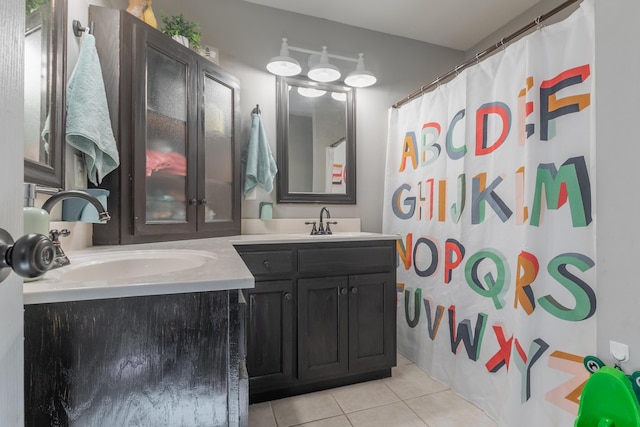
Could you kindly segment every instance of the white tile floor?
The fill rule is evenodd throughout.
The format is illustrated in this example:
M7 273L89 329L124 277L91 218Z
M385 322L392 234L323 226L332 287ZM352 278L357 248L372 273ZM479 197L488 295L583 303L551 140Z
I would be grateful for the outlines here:
M293 426L316 427L467 427L495 427L496 423L474 405L459 397L449 388L433 380L423 371L403 356L398 355L398 366L393 369L391 378L374 381L252 405L249 408L249 427L284 427Z

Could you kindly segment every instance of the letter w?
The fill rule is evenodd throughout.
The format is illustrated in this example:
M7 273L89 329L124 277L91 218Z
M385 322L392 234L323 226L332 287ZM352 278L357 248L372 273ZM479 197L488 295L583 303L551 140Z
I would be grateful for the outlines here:
M449 307L449 321L451 344L451 351L456 355L462 341L469 357L473 362L478 360L487 319L487 315L483 313L478 313L475 331L472 331L471 323L469 319L465 319L458 325L456 331L456 309L454 304Z

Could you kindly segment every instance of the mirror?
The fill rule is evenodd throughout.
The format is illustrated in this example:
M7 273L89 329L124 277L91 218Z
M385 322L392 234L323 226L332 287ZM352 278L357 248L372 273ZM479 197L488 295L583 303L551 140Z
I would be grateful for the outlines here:
M333 84L317 83L301 79L279 77L277 85L277 155L279 171L277 175L277 201L285 203L313 203L356 204L355 159L355 96L352 88Z
M24 137L25 181L59 188L63 188L64 166L64 134L63 130L66 44L66 25L67 5L66 0L26 0L25 28Z

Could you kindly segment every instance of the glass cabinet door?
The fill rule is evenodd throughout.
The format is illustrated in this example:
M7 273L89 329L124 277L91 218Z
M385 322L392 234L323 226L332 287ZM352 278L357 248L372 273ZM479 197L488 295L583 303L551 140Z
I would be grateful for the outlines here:
M198 221L204 227L224 228L226 223L232 222L237 219L237 203L239 199L236 186L238 179L234 179L237 173L234 166L234 160L236 145L234 131L235 125L238 87L234 79L224 76L217 70L203 62L201 76L203 111L201 130L202 134L200 145L201 149L199 157L204 177L199 190L201 208L198 213L203 217Z
M186 66L152 48L148 48L147 73L146 148L145 152L146 158L146 223L173 222L186 222L187 218L187 105Z
M164 40L154 43L155 33L147 32L144 47L146 59L144 66L145 84L140 87L138 93L145 103L137 108L144 115L136 133L135 148L137 160L136 167L134 196L136 231L141 234L195 232L196 203L195 199L196 165L191 163L194 156L190 151L195 150L196 138L195 126L191 124L195 116L193 112L194 106L195 84L191 84L195 63L186 55Z

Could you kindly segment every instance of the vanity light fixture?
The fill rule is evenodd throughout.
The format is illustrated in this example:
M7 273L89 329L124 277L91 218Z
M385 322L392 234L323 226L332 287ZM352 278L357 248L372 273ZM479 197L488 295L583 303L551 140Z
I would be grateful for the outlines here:
M376 83L377 79L373 73L365 69L362 52L357 59L328 53L325 45L321 52L297 47L289 46L286 38L283 38L281 48L280 55L271 59L267 66L267 70L276 75L287 77L294 76L300 73L302 70L298 61L289 55L289 51L293 51L305 53L310 55L310 61L315 58L319 57L319 61L311 66L307 75L312 80L323 83L336 81L340 78L341 74L337 67L329 62L329 58L357 63L356 70L348 74L344 82L349 86L356 87L367 87Z
M300 73L302 69L298 61L289 56L289 51L286 37L282 41L281 48L279 56L273 57L267 65L267 70L272 73L281 76L289 77L290 76L294 76Z

